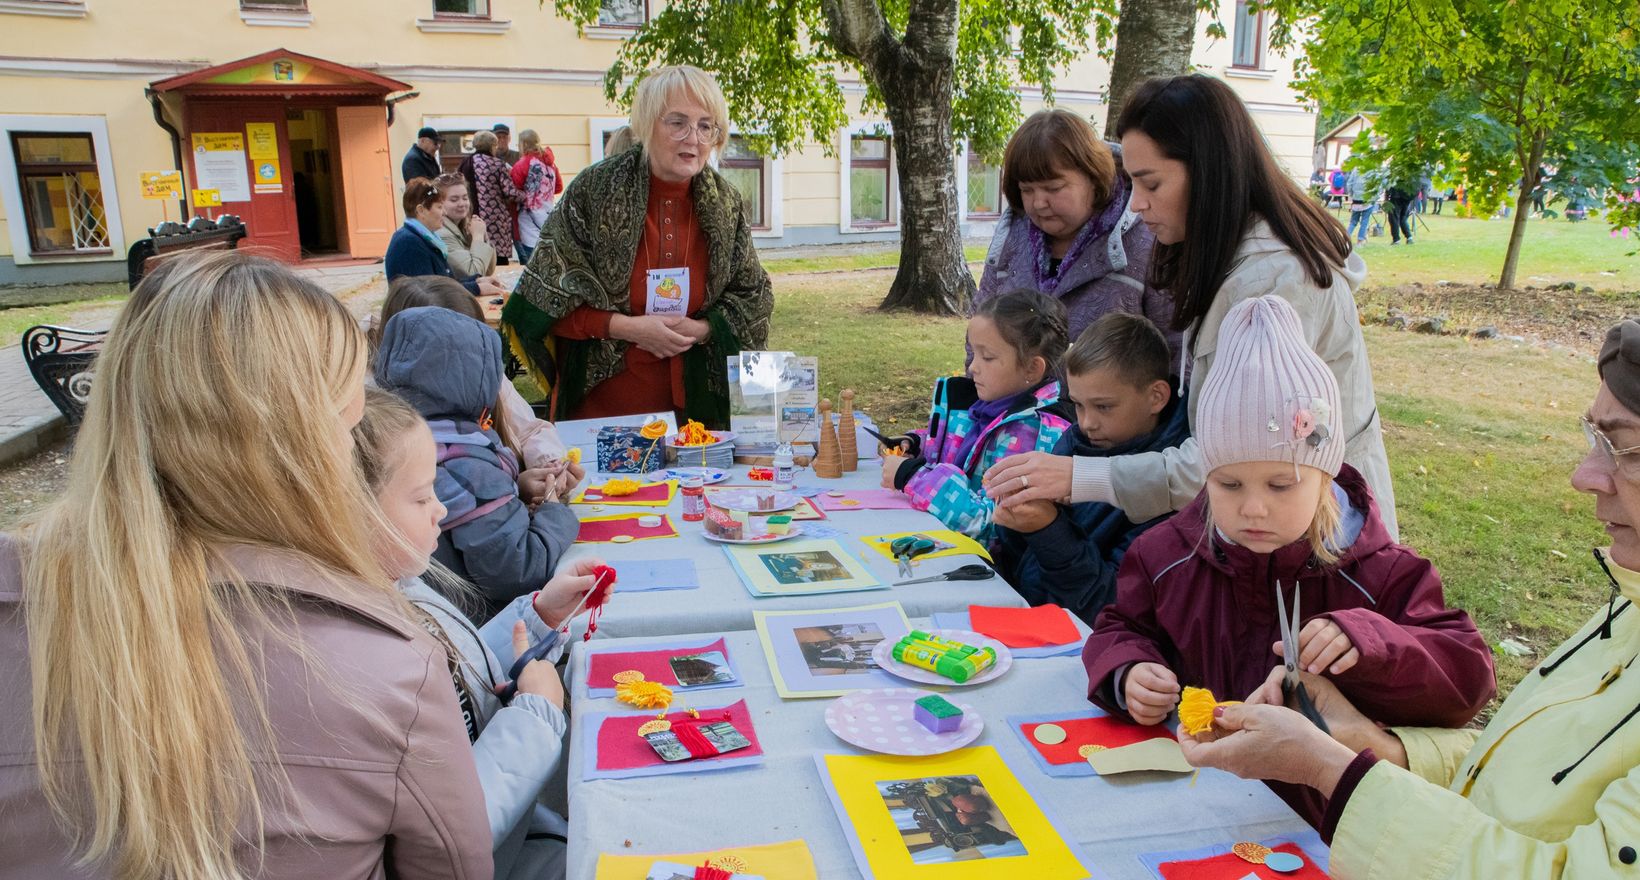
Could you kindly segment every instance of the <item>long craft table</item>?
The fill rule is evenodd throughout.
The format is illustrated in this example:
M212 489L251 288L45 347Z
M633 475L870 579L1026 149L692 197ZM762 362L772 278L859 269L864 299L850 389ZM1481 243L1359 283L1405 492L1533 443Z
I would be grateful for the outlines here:
M637 711L612 699L591 699L586 686L587 645L578 643L573 650L565 681L574 707L566 768L570 809L569 877L593 879L600 852L625 855L691 852L804 839L812 852L818 877L828 880L862 877L817 772L815 754L865 754L837 738L825 725L824 712L832 698L784 700L777 695L756 632L732 632L724 635L744 686L682 693L692 704L713 705L744 699L765 752L764 762L754 766L673 775L582 781L589 731L580 723L590 713ZM1039 770L1003 717L1085 708L1086 675L1077 655L1037 659L1016 658L1012 669L992 682L953 690L947 696L972 704L986 727L973 745L994 745L1013 774L1030 789L1064 836L1078 841L1094 868L1114 880L1155 880L1137 856L1306 833L1310 828L1265 786L1210 769L1193 776L1142 772L1116 777L1049 777ZM625 639L593 643L600 650L674 644L681 640Z
M700 585L697 589L622 592L619 587L600 618L597 637L648 636L753 630L753 612L819 609L899 601L909 617L926 617L935 612L966 611L970 604L1022 607L1026 604L1001 576L986 581L938 582L873 590L793 596L753 597L737 574L721 544L705 539L703 523L682 520L681 491L664 510L679 533L677 537L618 543L577 543L565 556L566 561L593 555L609 561L687 559L693 561ZM826 519L800 522L806 533L792 542L812 537L830 537L859 560L884 585L901 580L893 562L861 541L862 536L945 528L936 518L925 512L907 509L834 511ZM799 471L796 486L825 489L870 489L879 487L880 469L875 461L861 461L859 469L838 479L821 480L808 470ZM570 506L582 518L662 512L658 507L575 504ZM981 559L971 555L955 555L917 561L914 578L938 574ZM745 466L736 466L722 486L769 486L749 481ZM582 487L601 485L612 475L591 472Z

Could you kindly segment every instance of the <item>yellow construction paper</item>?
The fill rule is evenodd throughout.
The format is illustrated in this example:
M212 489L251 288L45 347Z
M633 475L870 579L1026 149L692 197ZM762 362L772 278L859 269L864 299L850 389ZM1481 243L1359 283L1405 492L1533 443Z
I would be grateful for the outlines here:
M1007 767L993 746L978 746L929 757L904 757L873 755L826 755L824 761L835 791L846 812L856 835L874 876L902 880L990 880L1001 877L1028 877L1032 880L1081 880L1090 874L1042 812L1029 793ZM995 810L1025 849L1025 855L920 864L914 861L907 846L908 837L921 834L910 830L903 835L877 783L951 776L977 776Z
M953 530L943 529L935 529L866 536L860 539L892 562L894 558L891 548L892 542L898 538L916 535L925 536L935 541L953 545L952 547L916 557L916 561L956 555L977 555L989 562L993 560L985 547L967 536Z
M599 854L595 880L645 880L651 866L657 862L670 862L695 866L724 855L735 858L746 865L744 873L763 876L767 880L818 880L812 857L805 841L791 840L779 843L721 849L689 853L661 855L627 855Z
M1185 759L1177 741L1172 739L1153 738L1129 745L1097 751L1087 757L1088 762L1099 775L1105 776L1138 771L1156 771L1180 773L1189 773L1195 770Z
M633 500L628 496L606 496L598 495L592 499L587 498L587 492L594 487L583 490L569 502L573 504L593 504L617 506L631 506L668 507L676 494L678 485L677 481L670 480L663 483L667 488L665 500ZM643 483L640 489L656 485L663 485L659 483Z

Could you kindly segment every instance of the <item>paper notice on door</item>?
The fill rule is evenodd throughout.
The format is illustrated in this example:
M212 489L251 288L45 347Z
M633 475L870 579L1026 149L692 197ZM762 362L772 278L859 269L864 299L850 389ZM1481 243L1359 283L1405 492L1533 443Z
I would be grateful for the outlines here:
M192 134L196 189L217 189L222 202L245 202L251 199L251 185L248 172L244 136L236 132L222 133L196 133Z

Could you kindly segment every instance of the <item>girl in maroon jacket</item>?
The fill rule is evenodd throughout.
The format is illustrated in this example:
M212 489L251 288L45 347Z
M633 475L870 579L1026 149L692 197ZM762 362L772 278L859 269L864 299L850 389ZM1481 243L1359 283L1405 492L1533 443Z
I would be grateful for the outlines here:
M1328 677L1366 714L1384 724L1457 727L1470 721L1496 690L1490 651L1466 613L1446 607L1439 575L1428 561L1390 539L1363 477L1342 463L1347 438L1340 436L1339 395L1332 371L1307 347L1296 312L1278 296L1246 300L1230 310L1219 333L1218 365L1201 391L1198 437L1208 475L1203 493L1174 518L1142 535L1129 550L1118 576L1117 600L1102 612L1083 652L1092 702L1145 725L1164 722L1177 703L1182 684L1208 688L1220 699L1242 699L1256 690L1283 659L1276 593L1304 614L1299 635L1300 666ZM1303 814L1315 805L1288 800Z

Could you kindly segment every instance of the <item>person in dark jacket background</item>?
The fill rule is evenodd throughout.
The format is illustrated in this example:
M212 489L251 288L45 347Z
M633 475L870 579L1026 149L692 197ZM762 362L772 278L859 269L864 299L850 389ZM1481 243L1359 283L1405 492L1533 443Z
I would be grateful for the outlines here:
M566 504L546 500L532 513L518 494L519 455L495 428L505 429L505 419L494 419L503 380L502 342L498 333L481 322L441 307L418 307L395 314L385 325L375 365L376 384L401 396L427 420L440 451L435 493L446 510L434 559L481 589L487 607L473 617L477 623L488 619L515 599L544 585L578 534L579 520Z
M1178 394L1178 382L1168 376L1171 357L1166 336L1149 319L1134 313L1109 312L1087 327L1072 346L1065 360L1066 386L1078 424L1072 434L1074 455L1103 456L1159 451L1177 446L1188 436L1188 422ZM1147 529L1166 520L1171 513L1136 524L1112 504L1093 502L1062 506L1040 500L1000 512L995 520L998 525L996 557L1006 578L1031 605L1058 604L1092 626L1099 611L1115 599L1117 570L1130 543Z
M417 140L406 153L401 164L401 172L403 179L407 184L416 177L437 178L442 170L436 154L439 140L439 133L433 127L423 127L418 131Z
M404 276L425 276L436 275L454 278L475 295L502 296L506 289L492 276L458 276L450 268L447 258L447 246L435 232L443 227L445 207L440 198L438 187L432 179L417 177L408 182L403 199L406 218L404 225L391 237L384 261L384 271L389 282Z

